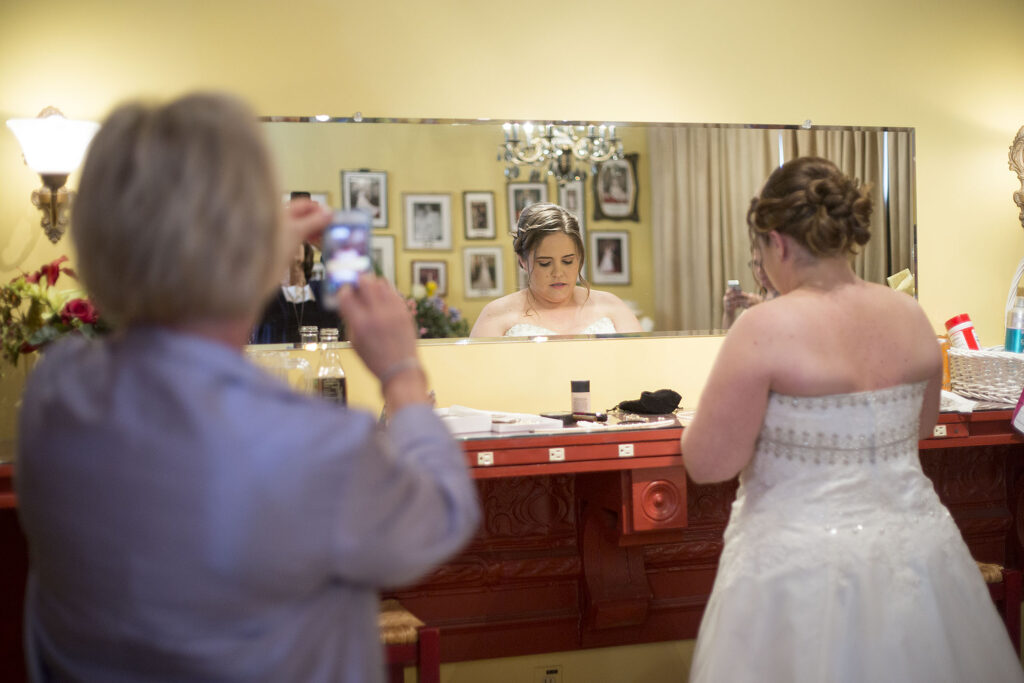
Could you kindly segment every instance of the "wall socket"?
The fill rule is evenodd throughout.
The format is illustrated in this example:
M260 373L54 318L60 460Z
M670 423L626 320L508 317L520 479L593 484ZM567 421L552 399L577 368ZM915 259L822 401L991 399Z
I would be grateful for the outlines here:
M562 673L562 669L561 665L548 665L550 666L535 667L534 683L563 683Z

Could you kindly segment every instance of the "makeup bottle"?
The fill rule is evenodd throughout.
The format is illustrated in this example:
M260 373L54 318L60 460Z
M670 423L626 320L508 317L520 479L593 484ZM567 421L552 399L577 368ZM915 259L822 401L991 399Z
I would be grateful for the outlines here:
M571 382L571 411L574 413L591 413L590 384L589 380L575 380Z

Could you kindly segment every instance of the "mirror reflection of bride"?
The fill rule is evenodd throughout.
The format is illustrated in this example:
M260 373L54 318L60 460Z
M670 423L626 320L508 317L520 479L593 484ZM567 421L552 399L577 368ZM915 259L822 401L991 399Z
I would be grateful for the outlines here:
M543 203L529 205L520 216L512 243L519 265L528 275L527 287L493 301L484 307L473 328L470 337L527 336L569 334L604 334L642 331L640 324L627 305L613 293L591 289L582 275L585 251L576 217L557 204Z

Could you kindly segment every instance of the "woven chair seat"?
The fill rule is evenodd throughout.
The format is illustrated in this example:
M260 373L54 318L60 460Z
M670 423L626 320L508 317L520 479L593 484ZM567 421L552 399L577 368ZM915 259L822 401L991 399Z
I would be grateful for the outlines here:
M986 563L978 561L977 564L986 583L991 584L1001 583L1003 580L1003 566L996 564Z
M418 629L425 624L400 604L396 599L381 600L378 622L381 642L387 645L394 644L407 644L416 643L418 639Z

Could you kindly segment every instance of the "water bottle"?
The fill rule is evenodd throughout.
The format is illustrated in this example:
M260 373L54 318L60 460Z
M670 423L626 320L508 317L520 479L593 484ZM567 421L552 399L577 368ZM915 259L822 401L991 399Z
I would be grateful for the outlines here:
M332 344L338 342L338 328L321 328L320 333L320 340L322 347L320 363L317 373L316 386L317 393L325 399L343 405L347 403L347 388L345 372L342 367L340 350Z
M1024 352L1024 296L1016 295L1014 306L1007 315L1004 349L1008 351L1019 353Z

